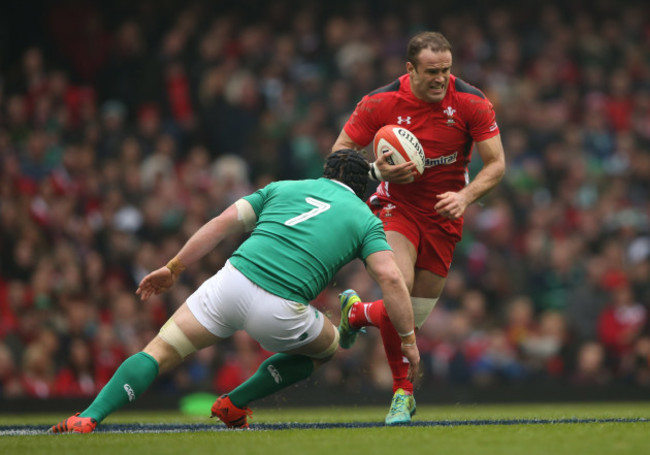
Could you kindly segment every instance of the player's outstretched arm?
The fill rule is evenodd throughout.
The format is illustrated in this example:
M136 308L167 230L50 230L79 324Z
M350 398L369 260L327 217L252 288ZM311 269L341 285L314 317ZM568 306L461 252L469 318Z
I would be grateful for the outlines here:
M168 290L175 282L179 274L189 265L200 259L215 248L223 239L233 234L242 233L254 221L250 218L255 216L254 211L248 202L242 199L227 208L224 212L209 221L192 235L178 253L167 265L152 272L143 278L136 292L143 301L155 294L159 294Z
M408 290L394 258L394 253L388 250L374 253L366 257L366 267L372 278L378 282L382 292L387 313L393 325L402 339L402 352L410 363L408 377L412 381L416 379L419 373L420 355L416 343L414 319L412 306Z

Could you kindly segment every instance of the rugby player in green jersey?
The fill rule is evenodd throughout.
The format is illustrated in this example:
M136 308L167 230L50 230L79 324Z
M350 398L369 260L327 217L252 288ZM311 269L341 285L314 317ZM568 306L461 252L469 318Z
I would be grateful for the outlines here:
M363 260L369 273L379 284L392 322L399 333L409 333L403 338L402 351L410 363L409 375L412 381L419 371L419 354L415 341L413 312L407 288L386 239L382 225L362 200L365 195L369 166L361 154L345 148L328 156L321 179L275 182L236 202L199 229L168 264L143 278L136 292L143 301L172 287L182 270L203 257L225 238L233 234L252 231L250 237L237 249L219 272L204 282L178 309L144 350L126 359L87 409L56 424L49 431L55 433L90 433L109 414L141 395L159 375L177 367L187 355L229 337L238 330L246 330L264 349L277 353L263 362L253 376L229 393L218 398L212 407L212 414L232 428L248 428L249 403L278 391L310 376L314 370L335 355L339 339L337 328L320 312L309 303L325 288L339 269L356 257Z

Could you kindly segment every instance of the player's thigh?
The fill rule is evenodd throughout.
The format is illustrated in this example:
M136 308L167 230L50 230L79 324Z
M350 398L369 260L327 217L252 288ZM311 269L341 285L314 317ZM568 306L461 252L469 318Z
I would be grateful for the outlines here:
M430 223L420 223L420 240L415 268L414 286L412 296L425 297L439 297L441 293L452 263L453 257L457 242L461 239L460 235L446 229L433 219Z
M432 298L439 298L442 293L446 281L446 277L443 277L425 269L416 268L414 274L414 285L411 294L413 297Z
M285 299L259 289L258 298L252 303L244 325L244 330L259 343L265 349L272 352L295 352L299 350L306 353L312 343L319 345L332 339L332 333L328 330L323 334L324 327L331 324L327 318L313 306Z
M188 308L186 303L183 303L162 328L159 334L147 344L143 351L153 357L158 362L160 374L166 372L182 362L185 357L195 351L215 343L220 340L201 325Z
M333 325L329 319L325 319L321 332L319 334L314 340L303 346L286 352L286 353L303 355L320 360L326 361L336 352L338 344L338 329Z
M188 297L186 303L190 313L207 331L222 339L229 338L237 331L243 329L246 316L251 307L251 302L255 302L257 298L258 287L247 278L228 261L215 275L203 282L199 288ZM193 320L187 314L186 320Z
M199 321L189 308L185 301L176 311L172 316L172 318L176 324L187 337L194 347L198 350L208 346L214 344L222 339L212 333L199 322Z
M395 255L396 262L405 280L408 290L412 288L414 276L414 266L417 259L421 228L415 219L409 215L408 210L405 209L398 203L384 201L374 211L382 222L386 235L387 240Z

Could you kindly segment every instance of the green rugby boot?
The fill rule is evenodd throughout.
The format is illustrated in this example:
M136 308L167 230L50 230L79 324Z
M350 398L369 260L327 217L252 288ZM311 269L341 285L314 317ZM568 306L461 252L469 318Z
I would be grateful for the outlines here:
M403 389L399 388L394 394L389 412L386 416L385 421L385 425L396 425L411 423L411 417L416 413L416 403L413 395L406 393Z
M340 323L338 327L338 331L340 336L339 343L340 347L344 349L349 349L355 342L359 332L364 332L364 329L354 329L351 327L348 319L350 310L355 303L361 302L361 300L356 292L352 289L348 289L339 295L341 306L341 314Z

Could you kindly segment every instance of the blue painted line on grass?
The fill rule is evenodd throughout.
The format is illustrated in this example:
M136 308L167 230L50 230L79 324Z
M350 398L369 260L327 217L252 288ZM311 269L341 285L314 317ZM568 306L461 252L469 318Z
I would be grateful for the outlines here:
M566 419L496 419L462 420L416 421L402 426L417 427L443 427L466 426L502 425L535 425L568 424L619 423L645 423L650 422L649 418L615 418L587 419L570 418ZM233 431L220 424L180 424L176 423L156 424L147 424L134 423L130 424L104 424L96 428L95 433L170 433L220 431ZM383 422L339 422L305 423L290 422L286 423L250 423L250 430L266 431L279 430L292 430L296 429L313 430L347 428L377 428L386 426ZM50 426L40 425L0 425L0 436L23 435L32 435L46 433Z

